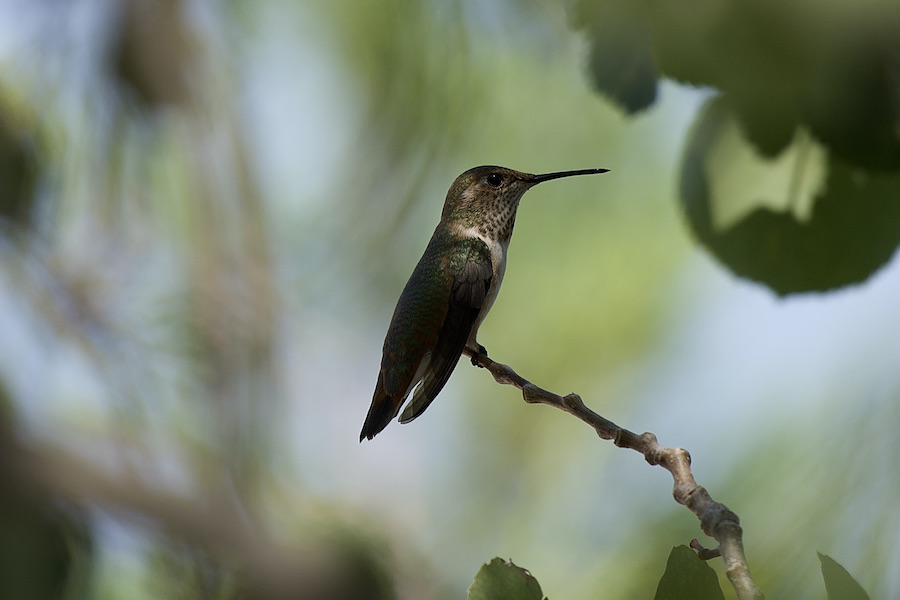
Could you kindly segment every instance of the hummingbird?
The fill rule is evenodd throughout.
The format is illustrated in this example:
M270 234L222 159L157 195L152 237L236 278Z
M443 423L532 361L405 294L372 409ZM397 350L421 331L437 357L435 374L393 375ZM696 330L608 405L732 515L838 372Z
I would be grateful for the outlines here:
M519 203L524 193L537 184L558 178L608 172L600 168L557 172L535 175L497 166L480 166L468 170L457 177L447 193L440 220L423 254L401 294L393 314L384 343L382 360L372 401L359 440L371 439L390 423L412 392L412 398L398 420L407 424L423 413L445 385L464 351L468 349L476 366L480 357L487 357L487 351L476 339L478 329L496 299L506 269L507 255Z

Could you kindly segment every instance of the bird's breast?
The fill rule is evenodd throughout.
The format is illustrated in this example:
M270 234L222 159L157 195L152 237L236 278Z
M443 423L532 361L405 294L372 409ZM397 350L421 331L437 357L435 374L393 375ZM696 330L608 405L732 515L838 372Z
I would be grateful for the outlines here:
M497 296L505 273L509 240L501 240L485 235L478 227L459 227L457 232L467 238L476 238L483 242L489 249L493 275L482 306L474 325L469 340L474 343L478 328L490 310Z

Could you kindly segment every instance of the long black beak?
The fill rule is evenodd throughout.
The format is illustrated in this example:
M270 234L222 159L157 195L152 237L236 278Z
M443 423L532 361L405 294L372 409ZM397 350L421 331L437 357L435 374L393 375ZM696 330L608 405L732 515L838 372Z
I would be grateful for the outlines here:
M594 169L590 169L567 171L550 173L535 175L531 182L535 184L555 179L572 176L604 173L609 171L609 169L598 168Z

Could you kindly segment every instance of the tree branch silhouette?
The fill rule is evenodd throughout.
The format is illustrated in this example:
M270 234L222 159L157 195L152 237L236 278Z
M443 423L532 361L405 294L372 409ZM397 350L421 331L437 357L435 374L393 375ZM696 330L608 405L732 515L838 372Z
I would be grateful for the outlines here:
M270 534L266 526L237 503L232 492L226 489L211 489L190 494L169 491L141 473L108 465L100 466L51 444L37 443L26 445L17 440L0 416L0 495L15 493L27 503L38 506L46 499L77 507L95 507L134 521L153 531L158 531L175 540L180 540L212 557L234 573L236 585L249 597L268 600L292 600L298 598L314 600L343 600L384 597L379 582L362 555L334 540L320 538L304 543L291 544Z
M751 577L744 551L739 517L724 505L713 500L709 493L695 481L690 466L691 460L689 452L682 448L668 448L659 444L655 435L648 432L636 434L615 424L588 408L577 393L561 396L537 386L520 376L510 367L466 349L465 354L473 359L473 363L488 370L499 384L516 386L521 391L524 399L528 404L543 404L555 407L574 416L592 427L600 438L613 441L616 446L631 449L641 453L649 464L664 467L674 479L673 495L675 500L689 509L699 519L702 531L720 544L714 549L703 548L696 539L691 542L691 547L697 550L701 559L707 560L719 556L723 558L727 576L740 600L762 600L764 596Z

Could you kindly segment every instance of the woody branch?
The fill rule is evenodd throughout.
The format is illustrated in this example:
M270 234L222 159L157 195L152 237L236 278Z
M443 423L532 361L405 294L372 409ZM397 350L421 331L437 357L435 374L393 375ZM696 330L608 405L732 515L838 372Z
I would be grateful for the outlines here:
M641 453L649 464L658 465L668 470L674 479L673 495L676 501L691 510L700 521L703 532L718 541L718 548L705 549L694 539L690 545L699 551L699 557L705 560L721 556L725 564L726 573L740 600L762 600L764 595L751 578L743 548L742 533L738 516L724 505L713 500L708 492L695 481L690 466L691 456L684 448L667 448L659 444L655 435L648 432L636 434L613 423L588 408L576 393L560 396L537 386L520 376L511 368L482 355L476 355L466 348L466 352L478 365L487 369L499 384L516 386L521 391L526 402L532 404L545 404L561 409L591 426L602 439L613 441L616 446L631 449Z

